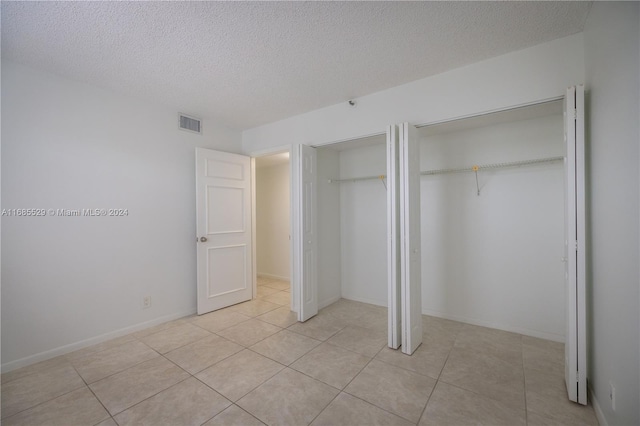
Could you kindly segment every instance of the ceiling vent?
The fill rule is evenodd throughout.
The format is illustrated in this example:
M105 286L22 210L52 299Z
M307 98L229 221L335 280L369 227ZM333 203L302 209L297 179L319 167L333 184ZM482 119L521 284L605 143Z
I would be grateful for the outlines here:
M201 134L202 132L201 124L201 120L193 117L188 116L183 114L179 114L179 129L189 131L194 133Z

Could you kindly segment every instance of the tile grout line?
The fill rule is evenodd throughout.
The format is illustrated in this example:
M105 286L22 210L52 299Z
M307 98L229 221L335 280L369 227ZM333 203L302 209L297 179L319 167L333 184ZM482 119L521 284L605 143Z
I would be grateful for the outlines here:
M416 425L419 425L425 413L430 400L437 387L440 382L440 378L444 370L449 359L451 353L455 347L455 343L458 338L460 332L460 328L456 333L450 348L447 354L447 356L441 368L433 388L427 400Z
M522 363L523 373L524 401L524 409L525 421L525 425L529 424L528 414L527 401L527 382L525 370L525 366L524 345L523 338L521 335L521 349Z
M284 327L269 323L257 317L276 310L284 306L279 306L276 308L226 328L218 331L222 331L252 319L256 319L279 328L277 332L261 339L251 345L247 346L242 345L196 324L191 321L183 324L179 323L174 324L166 328L139 338L134 335L136 333L131 333L131 340L126 341L104 349L82 355L78 359L99 354L103 352L123 346L129 343L139 342L180 369L188 374L188 377L173 384L149 396L135 404L120 411L116 415L128 410L187 380L192 377L231 403L225 408L207 421L212 419L233 405L258 420L255 416L245 410L236 403L250 393L259 388L278 374L288 369L301 374L319 383L329 386L339 392L320 411L312 420L311 422L315 421L342 392L390 414L404 419L404 417L398 415L345 391L348 386L370 365L373 360L416 374L422 375L426 377L431 377L429 376L376 358L386 347L386 345L381 347L363 366L347 384L341 389L332 386L293 368L290 366L323 343L339 348L358 355L363 356L363 354L341 346L328 341L333 337L340 333L348 327L359 325L349 323L343 326L324 340L317 339L289 329L292 326L297 323ZM263 382L240 397L234 402L225 397L210 386L198 379L195 375L239 353L244 349L273 361L282 366L281 369ZM213 363L194 373L185 370L165 355L174 351L197 343L212 336L216 336L238 345L241 349L220 359ZM283 331L283 329L319 342L315 347L310 349L298 357L287 365L255 351L251 347ZM151 336L184 324L192 324L210 334L172 349L164 353L160 353L156 350L145 343L140 339ZM447 356L438 374L432 391L428 397L416 424L419 424L425 413L427 407L435 389L441 382L459 389L471 392L482 397L483 394L463 388L459 386L445 382L441 378L448 361L455 346L460 337L460 333L463 328L460 328L456 334L453 343L448 351ZM106 408L90 387L89 383L81 376L71 360L64 355L65 364L48 368L43 371L52 371L63 368L70 365L75 372L81 379L85 386L98 401L106 411L110 418L115 422L114 416ZM525 358L523 336L520 334L520 353L522 364L522 377L524 388L524 399L525 419L527 425L529 423L526 394L527 390L527 379L525 371ZM83 386L79 387L27 408L11 415L7 419L78 390ZM94 381L90 384L93 384L135 367L143 363L158 358L155 356L149 360L141 361L122 370ZM34 371L16 379L3 383L3 385L25 377L29 377L33 375L43 373L38 371ZM327 317L340 321L337 317L331 314L327 314ZM492 401L502 402L500 399L490 398ZM244 315L240 311L238 314ZM174 321L180 321L180 319Z
M109 378L138 366L146 362L151 361L159 357L164 356L156 350L146 345L149 349L155 352L158 356L154 356L154 357L146 360L140 361L119 371L117 371L101 378L93 381L89 383L84 379L80 373L77 373L85 383L89 387L94 384Z
M188 377L175 383L166 388L165 388L134 404L112 415L108 408L107 411L113 419L117 415L118 415L132 408L149 399L170 388L189 379L191 377ZM172 361L166 358L163 354L159 354L160 356L191 376L191 374L176 364ZM134 367L131 367L113 375L118 374L128 370ZM139 363L135 366L142 364L143 363ZM112 375L108 377L112 377ZM152 360L147 360L150 361ZM148 361L143 361L146 362Z
M72 367L81 379L85 384L85 386L94 397L104 409L108 416L113 419L113 417L110 412L104 404L91 388L84 378L83 378L77 370L75 366L69 361ZM107 420L105 419L101 421L101 422ZM99 424L100 422L99 422L95 424ZM114 421L115 423L115 418Z
M52 398L38 403L32 406L28 407L6 417L2 417L0 420L0 424L5 421L15 416L50 402L56 399L74 392L83 388L83 386L89 388L86 384L83 385L63 393Z
M93 390L87 385L87 387L94 397L101 405L102 406L109 417L110 418L117 424L117 423L107 408L103 403L97 396ZM105 419L95 424L97 425L108 419Z
M230 408L234 406L239 409L246 413L258 421L264 424L264 422L263 422L251 413L243 409L235 403L229 400L231 404L221 411L210 418L201 423L201 426L215 418Z
M201 379L192 374L192 378L193 377L223 397L231 402L232 404L237 405L237 402L253 391L255 390L271 379L282 371L288 367L274 360L271 361L275 362L279 364L284 368L282 368L266 379L261 383L255 387L243 394L234 401L225 396L209 385L201 380ZM215 363L210 366L205 368L206 369L211 367L223 361L223 360ZM241 352L240 351L224 359L226 359ZM249 350L248 348L243 348L243 350ZM239 405L238 407L242 409ZM250 350L251 352L256 353L254 352ZM264 356L259 354L257 355ZM201 372L205 370L203 369Z
M333 386L323 382L320 380L310 376L304 373L287 366L286 368L287 368L296 373L302 374L306 377L311 379L323 385L325 385L337 390L338 390L338 393L325 405L311 421L307 423L307 426L309 425L319 417L327 408L342 392L341 390L336 388Z
M413 423L404 417L390 411L384 408L363 399L346 391L346 389L371 362L375 360L382 363L393 366L393 365L384 362L376 359L377 355L387 347L385 344L374 356L374 357L370 359L352 379L344 387L340 392L341 393L343 392L348 395L364 402L379 409L404 420L410 423ZM419 417L418 422L419 424L420 419ZM404 369L408 372L409 370Z
M190 376L173 384L166 388L161 390L150 396L114 414L109 413L114 420L115 422L115 417L141 404L174 386L175 386L191 378L193 376Z
M437 383L441 382L449 386L451 386L464 391L469 392L474 394L488 399L496 403L505 404L503 400L490 396L481 393L475 390L468 389L457 384L450 383L440 379L440 375ZM526 393L525 395L525 416L526 414ZM524 384L524 364L523 366L523 386ZM455 349L453 346L451 350ZM442 370L444 372L444 365ZM460 350L465 350L464 348ZM522 338L522 335L519 337ZM457 341L457 335L456 338Z

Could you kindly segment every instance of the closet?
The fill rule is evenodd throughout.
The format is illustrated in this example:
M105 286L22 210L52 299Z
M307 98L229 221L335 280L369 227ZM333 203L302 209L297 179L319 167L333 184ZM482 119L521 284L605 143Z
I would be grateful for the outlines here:
M415 127L407 123L387 127L387 134L319 147L297 146L299 183L293 194L299 194L295 244L302 286L299 319L303 321L316 314L318 306L325 307L341 297L388 307L389 317L389 346L410 354L421 344L421 313L558 341L565 341L565 377L570 400L586 404L586 392L586 308L585 293L586 251L584 145L584 87L569 87L564 98L477 116Z
M565 204L564 181L564 128L562 100L529 107L422 127L417 132L420 147L421 299L423 313L563 342L565 322L564 249ZM341 297L382 306L388 305L386 135L317 147L318 303L321 308Z
M318 303L320 307L326 306L342 297L348 299L387 307L387 214L386 169L387 165L386 136L380 135L321 147L317 147L317 165L318 277Z
M562 100L523 108L419 128L421 176L422 309L427 314L564 342L565 326L565 182L564 161L565 150Z

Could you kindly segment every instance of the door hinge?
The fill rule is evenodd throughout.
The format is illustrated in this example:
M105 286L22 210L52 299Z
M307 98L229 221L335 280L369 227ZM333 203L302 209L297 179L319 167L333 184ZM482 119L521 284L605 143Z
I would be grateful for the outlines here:
M575 250L577 253L578 249L578 241L575 241Z
M575 120L577 120L577 109L573 109L573 113L572 113L574 121Z

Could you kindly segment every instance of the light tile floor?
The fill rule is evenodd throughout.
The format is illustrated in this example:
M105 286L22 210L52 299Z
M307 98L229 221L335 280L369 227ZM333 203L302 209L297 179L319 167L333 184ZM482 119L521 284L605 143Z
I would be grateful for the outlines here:
M341 299L305 323L298 323L289 309L290 297L288 282L260 278L258 299L202 316L192 316L161 325L2 375L2 425L11 425L197 425L413 425L597 425L592 406L583 407L567 401L563 380L563 345L521 335L423 316L424 342L412 356L386 348L386 312L384 308Z

